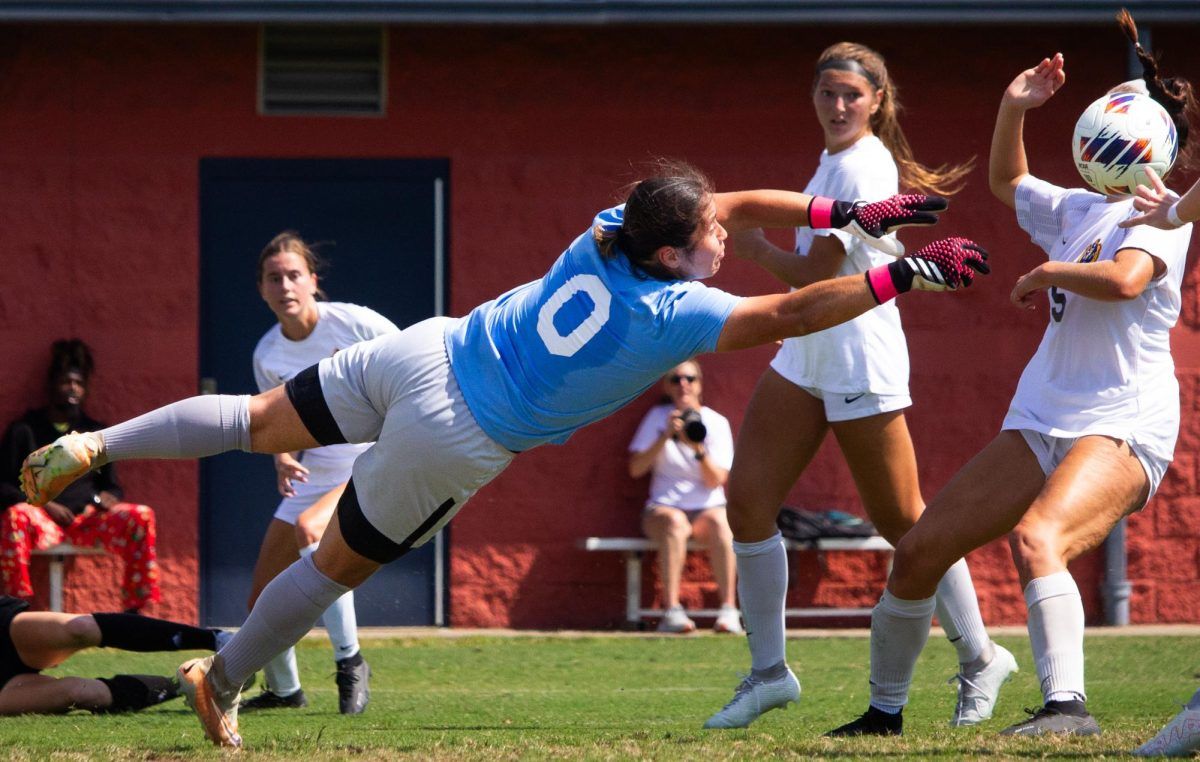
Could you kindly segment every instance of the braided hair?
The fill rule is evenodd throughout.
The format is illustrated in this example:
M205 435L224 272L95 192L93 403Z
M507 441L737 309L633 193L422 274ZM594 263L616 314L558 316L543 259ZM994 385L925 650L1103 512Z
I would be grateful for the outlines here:
M1190 82L1182 77L1161 78L1156 58L1142 47L1138 40L1138 33L1135 21L1127 9L1122 8L1115 18L1125 35L1134 46L1137 57L1143 68L1142 77L1150 97L1165 109L1175 125L1178 134L1180 151L1175 165L1187 169L1196 165L1196 145L1188 146L1189 128L1198 115L1198 105L1194 90Z
M52 355L47 377L47 383L52 384L65 373L72 372L78 372L87 383L94 368L94 361L89 347L85 342L77 338L56 340L53 344L51 350Z

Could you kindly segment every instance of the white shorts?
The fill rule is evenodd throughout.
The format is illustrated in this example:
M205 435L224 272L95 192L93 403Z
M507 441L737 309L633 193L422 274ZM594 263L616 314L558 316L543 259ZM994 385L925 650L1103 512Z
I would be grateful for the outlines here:
M445 352L443 337L449 318L430 318L399 332L350 346L287 382L288 394L305 424L321 444L376 442L355 460L351 482L338 506L339 527L350 548L383 564L426 542L460 510L467 500L508 465L515 456L481 431L463 398Z
M850 393L832 392L809 386L796 385L810 395L824 402L826 421L837 422L859 419L906 408L912 405L911 395L905 394L877 394L869 392Z
M316 503L321 497L342 483L338 482L333 484L316 484L293 481L295 496L282 499L274 514L274 518L295 526L299 515ZM346 473L346 479L350 479L350 474Z
M1052 436L1028 429L1015 429L1020 433L1038 461L1039 465L1048 478L1078 440L1078 437L1068 438ZM1148 502L1156 492L1170 463L1153 455L1142 446L1136 443L1127 441L1129 447L1144 469L1149 482ZM1138 510L1145 507L1144 503Z

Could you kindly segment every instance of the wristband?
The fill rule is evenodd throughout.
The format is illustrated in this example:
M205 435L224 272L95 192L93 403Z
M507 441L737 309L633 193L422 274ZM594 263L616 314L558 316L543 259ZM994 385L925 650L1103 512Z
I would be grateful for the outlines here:
M865 278L872 295L879 305L894 298L900 293L894 282L888 265L882 265L866 271Z
M836 201L830 198L818 196L814 196L810 201L808 207L809 227L815 229L826 229L832 227L832 214Z
M1179 201L1175 201L1169 208L1167 212L1167 219L1176 228L1182 227L1186 223L1179 217L1178 210Z

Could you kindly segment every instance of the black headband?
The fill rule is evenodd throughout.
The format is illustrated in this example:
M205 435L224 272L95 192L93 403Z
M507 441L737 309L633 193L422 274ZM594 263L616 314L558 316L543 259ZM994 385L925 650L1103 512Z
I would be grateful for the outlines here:
M881 86L872 73L867 70L862 64L855 60L851 59L832 59L818 65L817 70L818 77L821 72L828 70L837 70L849 72L857 74L865 78L870 82L874 89L881 89Z

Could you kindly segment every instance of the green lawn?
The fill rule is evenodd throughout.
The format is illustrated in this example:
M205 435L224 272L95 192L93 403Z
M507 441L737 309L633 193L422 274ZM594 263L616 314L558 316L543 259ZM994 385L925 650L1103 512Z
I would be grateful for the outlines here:
M1195 639L1180 637L1118 637L1089 639L1087 666L1092 709L1106 731L1100 738L1063 741L1000 740L995 731L1023 717L1022 707L1040 703L1028 645L1024 638L1000 638L1017 657L1023 671L1005 688L994 720L979 728L953 730L945 726L954 704L952 647L933 638L919 666L903 738L831 741L820 735L866 708L868 642L864 637L790 640L788 656L803 685L802 701L785 712L772 712L746 731L701 731L702 721L729 699L749 656L740 637L631 638L474 637L366 641L365 653L374 668L372 702L365 716L339 717L328 645L307 640L298 651L310 707L246 715L240 724L248 755L291 759L394 758L514 759L519 758L852 758L876 755L919 758L1001 754L1012 757L1082 757L1121 755L1149 737L1193 691L1200 654ZM0 754L16 759L158 759L220 754L203 741L199 725L179 700L137 715L98 717L79 712L64 716L0 718ZM129 654L95 651L79 655L56 673L101 676L119 672L169 673L182 659L180 654Z

